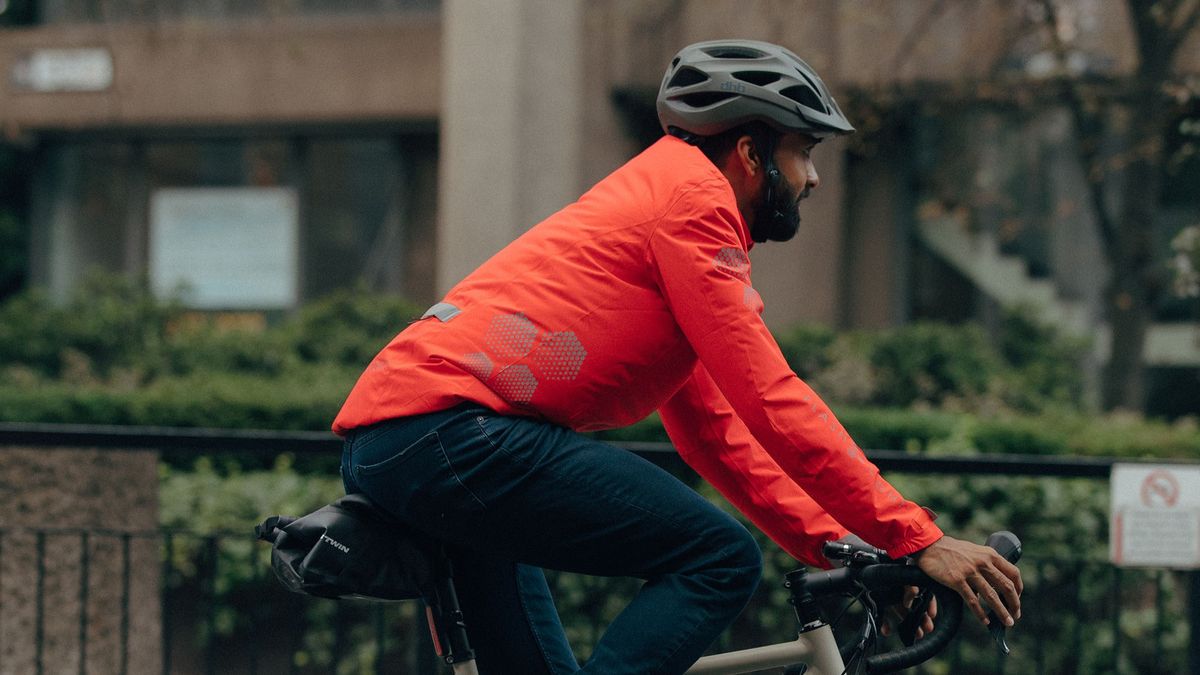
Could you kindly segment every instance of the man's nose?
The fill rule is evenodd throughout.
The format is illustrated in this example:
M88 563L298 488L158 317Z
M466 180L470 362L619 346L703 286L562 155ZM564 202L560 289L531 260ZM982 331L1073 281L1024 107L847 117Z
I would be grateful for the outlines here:
M809 190L817 188L820 183L820 177L812 160L813 159L807 159L807 187Z

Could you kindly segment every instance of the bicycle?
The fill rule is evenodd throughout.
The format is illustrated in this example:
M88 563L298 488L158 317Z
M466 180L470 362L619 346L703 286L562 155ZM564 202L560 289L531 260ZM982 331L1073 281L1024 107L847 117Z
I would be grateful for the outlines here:
M831 570L812 572L802 568L786 574L784 583L798 623L798 637L793 641L704 656L687 671L687 675L736 675L784 666L786 675L841 675L852 672L885 673L912 667L940 653L957 633L963 614L963 599L955 592L928 579L911 558L891 559L882 551L865 545L827 542L825 556L843 566ZM424 603L434 648L439 658L457 675L479 675L466 624L457 596L451 563L442 545L395 522L362 495L348 495L304 517L272 516L256 527L256 537L272 544L272 566L278 579L291 591L327 598L392 602L419 599ZM910 585L921 589L897 631L904 645L897 649L868 655L878 636L878 608L894 603ZM865 606L863 625L839 646L829 622L825 620L819 601L840 596L850 596ZM1023 551L1018 537L1004 530L990 535L985 543L1015 564ZM918 641L913 638L932 598L937 599L938 613L933 631ZM991 613L988 626L1002 653L1008 654L1002 622Z

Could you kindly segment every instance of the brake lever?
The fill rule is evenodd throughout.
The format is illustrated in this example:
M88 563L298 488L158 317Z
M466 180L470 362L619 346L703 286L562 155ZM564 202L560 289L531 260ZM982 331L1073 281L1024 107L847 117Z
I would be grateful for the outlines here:
M905 617L900 624L897 632L900 639L905 646L911 646L916 640L916 633L923 622L933 597L933 590L926 586L914 599Z
M1007 656L1012 652L1006 642L1006 629L997 615L990 609L987 614L988 624L988 631L992 638L996 643L998 648L1002 655Z
M1023 551L1020 542L1012 533L1005 531L992 533L984 544L990 546L1011 563L1016 564L1021 557ZM1006 641L1006 628L993 609L989 609L986 615L988 623L988 631L1003 656L1009 655L1011 651Z

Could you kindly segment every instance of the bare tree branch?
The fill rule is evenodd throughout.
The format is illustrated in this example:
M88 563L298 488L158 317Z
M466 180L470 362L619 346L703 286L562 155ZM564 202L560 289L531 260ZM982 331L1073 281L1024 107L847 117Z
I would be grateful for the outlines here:
M1200 24L1200 0L1189 0L1187 9L1177 19L1176 33L1180 36L1180 44L1186 41L1191 32Z
M1012 50L1029 26L1025 19L1019 19L1011 23L1004 38L1001 43L1003 47L998 53L997 57L987 70L987 74L984 79L995 79L1000 76L1002 70L1005 66L1005 60L1010 55ZM1024 13L1018 8L1018 12Z
M1087 104L1079 87L1073 80L1065 76L1060 78L1062 91L1077 134L1079 151L1086 172L1089 196L1095 215L1102 244L1110 260L1117 245L1116 225L1106 205L1105 192L1096 172L1100 169L1100 147L1098 114L1089 113ZM1052 47L1060 64L1066 64L1067 46L1062 40L1057 29L1058 15L1054 0L1041 0L1045 11L1045 25L1050 34Z
M905 36L897 50L893 63L893 72L898 73L915 50L915 46L928 31L938 16L945 10L946 0L934 0L925 13L918 19L916 24Z
M1139 72L1169 70L1177 52L1200 21L1200 3L1196 0L1129 0L1129 7L1134 26L1138 52L1140 57Z

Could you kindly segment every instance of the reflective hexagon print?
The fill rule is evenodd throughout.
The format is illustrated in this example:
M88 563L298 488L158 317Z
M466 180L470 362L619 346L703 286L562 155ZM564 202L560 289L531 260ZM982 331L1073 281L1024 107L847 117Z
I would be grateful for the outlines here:
M714 265L718 270L748 283L750 276L750 261L744 250L732 247L722 247L714 259Z
M498 314L491 319L484 337L485 351L466 353L459 363L464 369L485 383L500 396L511 403L529 404L539 385L539 377L543 380L570 381L577 377L587 356L587 350L573 331L555 331L543 333L522 313L510 314ZM500 365L529 356L529 364Z
M586 349L572 331L550 332L544 336L533 355L533 361L540 374L551 380L572 380L576 378L587 355Z
M492 319L485 337L486 343L493 355L503 358L521 358L529 353L538 335L538 330L530 320L522 314L499 314Z
M494 366L491 360L487 355L481 352L473 352L465 355L463 359L463 365L465 369L477 378L481 380L486 380L491 376Z
M745 286L743 293L743 304L760 315L764 310L764 305L760 294L750 286Z
M529 403L538 385L538 381L528 366L522 365L515 365L506 368L497 374L494 380L493 388L500 396L513 403Z

